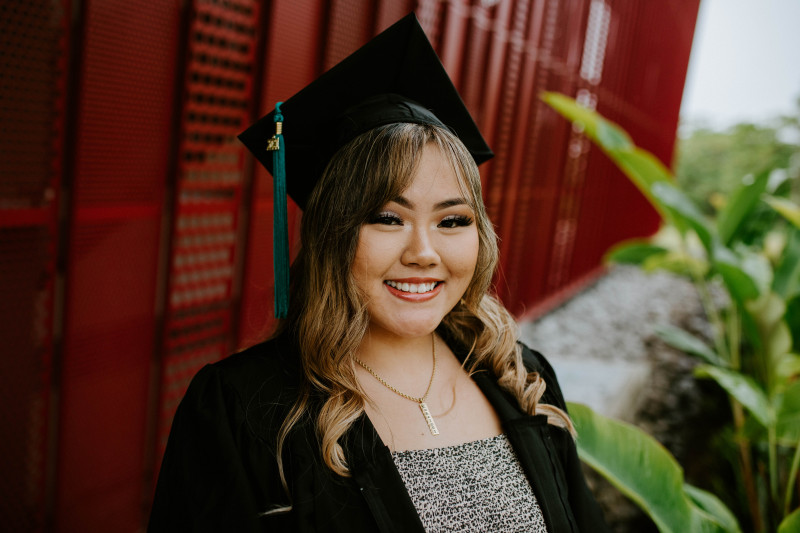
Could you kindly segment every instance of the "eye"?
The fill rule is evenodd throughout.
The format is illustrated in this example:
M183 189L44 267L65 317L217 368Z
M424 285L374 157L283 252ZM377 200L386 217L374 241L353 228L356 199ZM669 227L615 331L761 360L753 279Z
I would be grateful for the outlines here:
M471 225L475 220L471 217L463 215L451 215L444 218L438 225L441 228L448 228L466 227Z
M388 225L403 225L403 221L397 214L390 212L380 212L370 218L369 221L370 224Z

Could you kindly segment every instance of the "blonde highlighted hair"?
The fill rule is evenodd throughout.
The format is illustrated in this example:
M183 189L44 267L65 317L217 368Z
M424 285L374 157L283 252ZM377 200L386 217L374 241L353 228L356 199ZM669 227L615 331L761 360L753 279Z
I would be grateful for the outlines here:
M478 169L466 147L448 130L436 126L402 123L381 126L361 135L339 150L330 161L312 195L303 216L301 249L293 266L290 311L278 332L291 335L299 348L304 374L304 390L281 427L278 437L278 460L284 485L287 490L281 460L282 450L288 434L301 418L309 415L309 401L312 393L323 400L315 421L324 462L336 475L349 476L349 469L340 441L348 429L364 412L365 401L353 370L352 357L367 331L369 317L361 294L353 281L350 268L357 248L360 227L391 200L400 196L410 183L424 147L430 144L438 148L455 172L466 200L474 212L479 238L479 251L475 273L462 299L440 324L439 333L461 345L467 353L464 365L468 372L487 370L496 376L500 386L515 397L524 411L530 414L546 414L550 423L574 432L570 418L559 408L539 402L546 386L538 373L528 373L523 364L515 320L499 301L488 293L498 259L496 236L483 206Z

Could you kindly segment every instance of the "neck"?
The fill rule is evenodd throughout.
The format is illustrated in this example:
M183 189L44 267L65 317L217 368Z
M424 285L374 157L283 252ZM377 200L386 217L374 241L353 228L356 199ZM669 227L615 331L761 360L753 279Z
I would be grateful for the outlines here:
M368 330L355 354L358 358L371 366L377 371L381 369L388 372L401 371L405 373L411 369L430 368L432 359L432 333L419 337L410 338L384 335ZM441 340L437 339L437 343L441 344Z

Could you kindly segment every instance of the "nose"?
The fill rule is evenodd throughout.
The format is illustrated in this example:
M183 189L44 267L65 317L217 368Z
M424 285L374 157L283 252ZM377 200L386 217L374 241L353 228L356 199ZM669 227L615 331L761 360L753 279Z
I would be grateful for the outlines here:
M405 244L405 248L401 257L401 262L406 265L424 267L429 267L438 264L440 260L435 244L428 228L420 227L415 227L410 231L408 240Z

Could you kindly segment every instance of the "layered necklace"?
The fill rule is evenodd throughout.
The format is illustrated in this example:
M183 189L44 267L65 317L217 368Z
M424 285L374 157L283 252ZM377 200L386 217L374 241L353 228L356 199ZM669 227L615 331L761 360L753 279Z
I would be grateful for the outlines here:
M433 383L436 371L436 366L435 335L432 336L433 369L427 389L422 397L414 397L404 393L391 385L381 377L371 368L363 362L354 356L354 360L374 377L383 385L393 392L404 398L419 404L419 406L428 426L430 431L433 436L439 435L438 429L427 405L426 401Z

